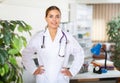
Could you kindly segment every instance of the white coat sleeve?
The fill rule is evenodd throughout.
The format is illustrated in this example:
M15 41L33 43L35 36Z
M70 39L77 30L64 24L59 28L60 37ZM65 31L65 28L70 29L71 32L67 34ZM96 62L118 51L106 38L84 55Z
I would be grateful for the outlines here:
M34 73L37 68L33 60L33 50L34 48L28 46L28 47L25 48L22 52L22 59L23 65L24 65L26 70L28 70L32 75Z
M71 72L72 76L75 76L80 70L84 62L84 53L83 49L79 44L74 38L72 38L71 45L71 54L73 55L74 59L69 70Z
M39 48L38 47L39 38L35 36L35 37L31 39L31 40L25 49L23 49L22 54L22 60L24 67L25 65L26 70L27 70L31 73L33 74L37 68L37 67L33 59L36 58L38 59L39 64L40 66L42 62L40 62L39 58L37 58L37 53Z

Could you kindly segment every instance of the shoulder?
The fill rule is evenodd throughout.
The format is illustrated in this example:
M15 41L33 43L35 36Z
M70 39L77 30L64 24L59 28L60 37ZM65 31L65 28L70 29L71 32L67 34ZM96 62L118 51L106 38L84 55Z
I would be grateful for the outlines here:
M36 32L31 38L31 40L41 39L42 35L43 37L44 31L45 30L43 30Z
M32 36L34 37L38 37L43 36L44 32L44 30L41 30L37 32Z
M69 43L74 45L77 44L78 46L79 43L77 39L73 36L74 35L69 32L65 31L64 32L65 34Z
M73 39L71 40L75 39L71 33L66 31L63 31L65 34L68 40L70 40Z

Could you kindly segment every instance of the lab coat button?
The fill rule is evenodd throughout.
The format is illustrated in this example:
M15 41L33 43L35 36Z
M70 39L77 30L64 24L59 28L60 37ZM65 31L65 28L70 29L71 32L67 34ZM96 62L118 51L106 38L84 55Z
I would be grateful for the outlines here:
M38 52L34 52L35 56L37 53Z

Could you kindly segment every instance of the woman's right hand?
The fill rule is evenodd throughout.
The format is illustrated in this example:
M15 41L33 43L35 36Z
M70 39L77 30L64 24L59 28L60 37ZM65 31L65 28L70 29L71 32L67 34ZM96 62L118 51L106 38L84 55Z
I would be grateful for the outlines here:
M36 75L44 73L45 69L44 71L44 66L42 65L43 66L39 66L35 71L33 74L34 75Z

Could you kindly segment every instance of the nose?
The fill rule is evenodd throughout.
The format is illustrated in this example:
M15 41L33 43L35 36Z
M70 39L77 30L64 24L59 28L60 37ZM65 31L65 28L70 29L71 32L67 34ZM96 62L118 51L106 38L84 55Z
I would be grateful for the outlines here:
M53 17L54 22L56 19L57 21L57 17Z

